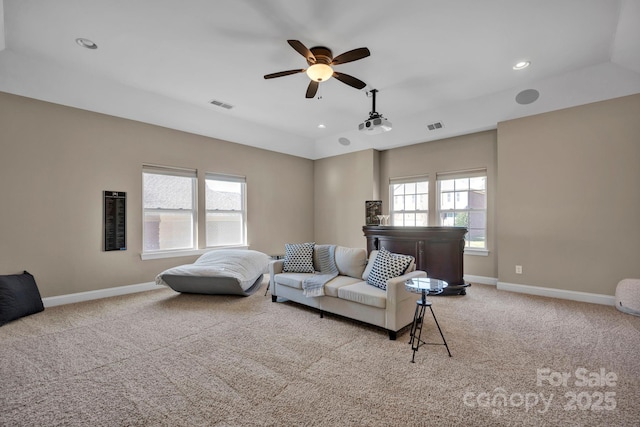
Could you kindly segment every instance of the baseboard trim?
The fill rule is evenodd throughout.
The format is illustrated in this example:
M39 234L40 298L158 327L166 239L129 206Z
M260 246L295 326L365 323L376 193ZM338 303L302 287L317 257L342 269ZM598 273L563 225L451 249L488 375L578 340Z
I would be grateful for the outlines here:
M144 283L89 291L43 298L42 300L45 307L50 307L98 299L147 291L162 288L153 282Z
M503 282L498 281L498 279L484 276L464 275L464 280L469 282L496 286L498 290L541 296L571 300L606 305L615 306L615 297L607 295L541 287ZM104 298L159 289L160 287L153 282L123 286L43 298L43 303L45 307L50 307Z
M476 283L496 286L498 282L497 278L481 276L472 275L468 275L464 274L463 279L467 282Z
M503 282L497 281L497 288L499 290L508 291L541 296L564 299L583 302L614 306L615 304L615 297L607 295L583 292L549 288Z

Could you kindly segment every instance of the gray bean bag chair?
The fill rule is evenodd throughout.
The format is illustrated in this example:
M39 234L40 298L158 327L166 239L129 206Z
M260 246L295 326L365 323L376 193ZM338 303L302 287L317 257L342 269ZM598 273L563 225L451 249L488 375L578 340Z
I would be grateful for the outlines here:
M256 292L261 286L263 275L267 272L270 259L268 255L258 251L238 249L219 249L205 253L192 264L181 265L164 271L156 276L156 284L169 286L175 291L183 293L212 294L237 295L248 296Z

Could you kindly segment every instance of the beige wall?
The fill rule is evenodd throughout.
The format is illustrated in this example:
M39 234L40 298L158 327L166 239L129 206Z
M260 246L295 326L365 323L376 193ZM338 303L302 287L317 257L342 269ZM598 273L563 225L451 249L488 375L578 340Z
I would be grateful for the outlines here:
M437 194L436 173L459 171L480 168L487 168L487 244L489 252L488 256L464 255L464 274L493 278L497 278L496 226L495 222L496 176L496 131L488 131L478 133L424 143L385 151L381 153L380 164L381 196L383 203L383 211L386 215L389 211L389 179L394 178L422 175L429 175L429 192L433 195ZM438 225L436 198L430 196L429 217L429 224Z
M202 176L208 171L246 176L248 185L248 236L250 247L271 254L282 253L286 241L309 241L313 239L313 161L104 115L6 94L0 93L0 264L0 274L13 274L26 270L34 274L43 297L60 295L152 281L157 273L171 266L192 262L196 257L188 257L141 261L141 168L144 163L193 168ZM102 248L102 190L127 191L127 251L105 253ZM199 201L203 203L204 186L199 186ZM202 230L198 237L204 242Z
M315 237L316 243L335 244L350 247L357 247L366 248L366 241L362 229L365 224L365 200L379 200L378 187L378 162L379 152L370 149L343 155L316 160L314 166Z
M388 213L388 178L452 171L486 167L488 172L488 257L465 256L465 274L496 278L503 282L613 295L618 281L625 277L640 277L640 190L640 94L502 123L494 130L384 151L367 150L313 161L21 97L0 93L0 274L16 273L26 269L35 275L44 297L153 281L156 274L166 268L193 261L195 257L141 261L141 165L146 163L195 168L201 177L207 171L247 176L249 241L251 248L271 254L283 253L284 243L312 241L355 247L367 246L362 233L365 200L383 200L383 212ZM102 252L102 190L127 191L127 251ZM523 265L523 275L514 275L515 264ZM431 222L435 223L435 206L433 202ZM432 178L430 191L435 193L435 182ZM200 204L204 189L200 184Z
M498 203L497 207L499 279L503 282L612 295L619 280L626 277L640 277L640 94L505 122L498 125ZM523 265L523 275L515 275L515 264Z

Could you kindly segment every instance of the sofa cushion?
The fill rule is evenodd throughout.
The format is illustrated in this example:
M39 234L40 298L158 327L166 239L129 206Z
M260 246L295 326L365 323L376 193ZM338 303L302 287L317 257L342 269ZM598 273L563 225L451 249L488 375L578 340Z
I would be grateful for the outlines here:
M366 283L386 291L387 280L400 276L405 273L414 257L407 255L395 254L390 252L384 248L381 248L376 256L373 266L368 276Z
M313 275L312 273L288 273L284 274L276 274L274 278L275 282L281 285L297 289L302 289L302 282L307 278Z
M338 276L325 284L324 289L325 295L333 297L339 297L338 291L341 287L350 285L356 283L361 282L361 279L354 278L349 276L344 276L340 275L342 276Z
M0 326L13 320L45 310L43 304L37 285L33 276L26 271L21 274L7 275L0 276Z
M365 249L361 248L349 248L340 246L336 246L335 259L339 274L360 279L367 263L367 254Z
M361 281L354 284L340 287L338 290L338 294L339 298L355 302L361 304L386 309L386 291L379 288L368 285L365 281Z
M283 272L314 273L313 256L315 242L309 242L311 243L293 244L285 244L285 255L283 267Z

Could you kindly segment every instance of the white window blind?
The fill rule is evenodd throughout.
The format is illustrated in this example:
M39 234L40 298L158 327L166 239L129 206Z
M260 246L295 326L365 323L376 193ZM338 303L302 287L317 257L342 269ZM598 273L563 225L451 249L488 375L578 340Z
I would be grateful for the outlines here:
M142 170L143 180L143 253L147 253L176 250L195 249L197 244L197 216L196 189L197 175L195 170L151 165L144 165Z

